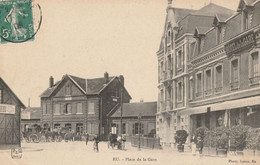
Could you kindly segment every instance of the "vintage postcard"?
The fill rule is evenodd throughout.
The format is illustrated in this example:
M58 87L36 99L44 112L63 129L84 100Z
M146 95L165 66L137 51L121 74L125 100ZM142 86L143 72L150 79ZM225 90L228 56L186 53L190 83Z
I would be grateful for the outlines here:
M230 165L260 165L260 4L260 0L98 0L0 0L0 165L72 165L101 164L166 165L170 164L191 165L225 164Z

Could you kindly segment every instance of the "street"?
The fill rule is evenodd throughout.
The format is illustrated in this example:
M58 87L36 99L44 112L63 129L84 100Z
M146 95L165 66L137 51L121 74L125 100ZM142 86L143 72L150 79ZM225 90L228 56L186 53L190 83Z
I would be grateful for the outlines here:
M63 141L59 143L22 143L23 154L21 159L12 159L9 150L4 151L0 151L0 155L1 165L21 165L50 165L55 164L70 165L95 164L163 164L192 164L205 165L213 163L216 164L258 164L260 161L259 157L251 157L253 158L245 157L240 158L238 157L227 158L209 157L203 157L193 156L189 153L179 153L175 152L170 149L156 150L142 149L139 152L137 148L132 148L128 142L126 146L126 150L108 149L106 142L99 142L99 153L95 153L92 148L94 143L90 141L87 146L84 142L65 142Z

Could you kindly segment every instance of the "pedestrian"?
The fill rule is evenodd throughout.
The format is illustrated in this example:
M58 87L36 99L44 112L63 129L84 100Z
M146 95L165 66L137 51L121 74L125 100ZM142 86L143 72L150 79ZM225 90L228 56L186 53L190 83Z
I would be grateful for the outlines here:
M108 149L111 145L112 147L111 141L112 137L112 133L110 132L108 135Z
M90 134L86 133L86 146L89 140L89 135Z
M98 144L99 142L99 138L97 134L94 138L94 143L93 147L94 151L99 152Z
M192 155L195 156L196 154L196 136L193 135L191 139L191 143Z
M202 155L203 145L203 141L201 137L198 137L197 140L196 147L199 152L200 156Z

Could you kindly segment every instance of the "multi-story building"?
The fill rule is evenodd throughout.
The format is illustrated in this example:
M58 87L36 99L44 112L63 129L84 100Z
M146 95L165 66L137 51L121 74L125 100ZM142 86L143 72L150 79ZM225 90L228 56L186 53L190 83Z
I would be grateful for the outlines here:
M62 79L54 84L54 80L51 76L49 86L41 95L41 109L42 113L41 124L44 128L57 128L66 127L75 132L80 133L87 132L90 134L98 134L103 140L108 135L109 131L109 126L107 114L118 106L120 106L120 102L128 103L131 97L127 91L124 86L124 78L121 74L119 77L109 77L108 73L104 73L104 77L92 79L86 79L73 76L65 74Z
M4 81L0 76L0 149L8 149L18 147L22 146L21 145L20 123L21 121L21 110L25 108L24 104L23 104L10 88Z
M159 49L157 52L158 62L158 100L156 132L161 139L161 143L174 143L175 132L181 129L185 130L191 135L190 124L190 119L189 115L185 113L179 113L188 109L190 105L190 95L192 95L189 90L190 86L191 77L189 74L188 64L193 54L193 50L197 43L194 37L194 32L196 28L200 33L204 33L211 28L215 17L219 17L224 20L234 14L234 11L211 3L198 10L176 8L172 7L172 0L168 0L167 14L164 29Z
M260 120L260 63L259 59L260 45L260 0L240 0L238 7L237 12L228 18L218 15L214 16L213 26L201 31L197 26L194 31L194 36L196 40L192 44L190 57L188 60L189 108L184 111L180 112L180 115L189 115L191 120L189 128L193 133L197 127L205 126L211 129L223 125L230 127L240 124L247 125L256 128L260 127L259 118Z

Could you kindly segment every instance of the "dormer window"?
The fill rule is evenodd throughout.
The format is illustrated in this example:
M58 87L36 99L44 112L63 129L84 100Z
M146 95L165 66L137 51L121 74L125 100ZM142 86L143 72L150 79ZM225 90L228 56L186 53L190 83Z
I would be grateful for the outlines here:
M221 43L222 41L222 30L221 26L217 26L219 27L216 27L216 43L217 45Z
M245 30L249 29L249 25L248 12L247 11L243 11L243 30Z

